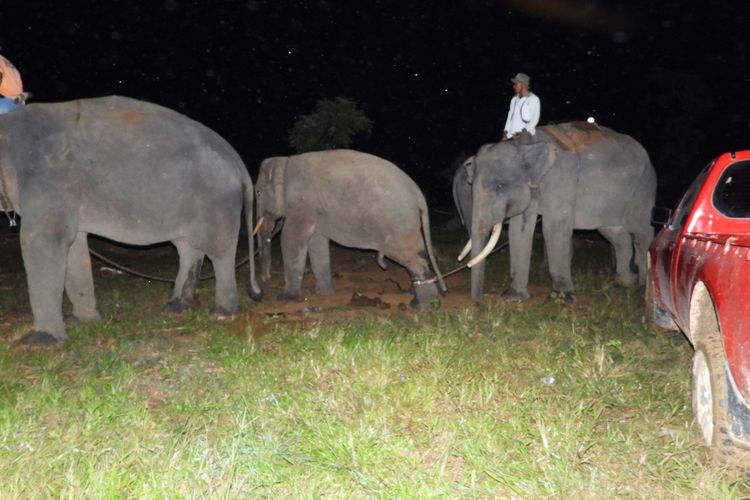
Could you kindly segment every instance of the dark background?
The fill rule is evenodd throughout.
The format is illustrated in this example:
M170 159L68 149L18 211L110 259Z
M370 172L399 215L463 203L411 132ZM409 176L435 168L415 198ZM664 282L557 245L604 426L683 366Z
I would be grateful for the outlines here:
M512 92L510 79L516 72L527 72L542 103L541 124L594 117L600 123L635 137L647 148L659 175L659 203L672 204L702 166L722 151L750 148L748 8L743 1L466 0L442 1L373 0L294 1L290 0L194 1L179 0L71 1L28 0L11 5L0 1L0 52L17 65L33 103L117 94L148 100L176 109L218 131L240 152L254 178L260 161L269 156L289 154L288 132L298 115L312 113L317 99L341 96L354 99L374 123L371 135L356 138L353 148L383 156L404 168L424 189L431 204L450 207L450 181L456 158L500 137Z

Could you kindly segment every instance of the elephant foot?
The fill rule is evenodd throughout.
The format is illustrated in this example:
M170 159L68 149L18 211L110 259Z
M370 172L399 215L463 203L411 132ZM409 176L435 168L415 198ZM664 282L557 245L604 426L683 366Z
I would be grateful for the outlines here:
M50 333L32 330L21 338L17 343L16 346L21 349L28 349L36 347L47 347L55 345L66 340L67 336L60 338L56 337Z
M571 291L565 291L567 292L553 290L549 295L549 299L555 302L560 303L567 305L571 305L575 303L577 299L575 293Z
M620 275L616 276L614 282L616 286L624 288L632 288L637 284L638 280L638 276L634 274L628 274L626 275Z
M168 312L174 314L181 314L188 311L192 309L192 303L189 302L181 298L173 298L168 302L167 307Z
M333 286L329 285L327 286L316 286L315 293L318 295L332 295L335 291Z
M526 290L522 291L519 291L511 287L510 287L505 290L501 293L502 298L508 301L522 301L530 298L530 294Z
M88 323L100 320L101 316L97 310L92 313L82 314L73 313L74 318L80 323Z
M277 295L278 300L285 302L303 302L304 298L300 292L294 292L284 291Z
M261 288L259 286L257 291L256 289L255 291L254 287L250 284L249 283L246 289L248 295L253 301L258 302L262 301L264 294Z
M439 307L439 298L440 296L437 287L435 283L429 282L431 283L424 283L414 286L414 297L410 303L410 307L420 310L433 309Z
M234 318L239 311L239 307L228 308L217 306L211 307L210 314L217 320L228 320Z

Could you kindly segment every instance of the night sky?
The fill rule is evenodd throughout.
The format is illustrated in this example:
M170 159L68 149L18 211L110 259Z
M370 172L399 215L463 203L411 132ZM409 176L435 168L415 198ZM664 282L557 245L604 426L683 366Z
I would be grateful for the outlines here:
M531 74L533 91L542 98L541 124L595 117L599 123L636 137L647 149L660 177L659 201L671 203L708 159L726 150L750 148L750 64L749 7L742 1L457 0L449 1L366 0L317 1L265 0L221 1L152 0L50 2L46 0L26 0L19 6L0 8L0 52L17 65L34 103L118 94L152 101L182 112L219 132L240 152L254 178L264 157L291 153L286 134L297 116L310 113L319 99L340 96L354 99L374 123L371 135L355 138L354 148L387 158L404 168L426 192L431 203L449 204L450 179L455 159L499 138L512 94L510 79L517 71Z

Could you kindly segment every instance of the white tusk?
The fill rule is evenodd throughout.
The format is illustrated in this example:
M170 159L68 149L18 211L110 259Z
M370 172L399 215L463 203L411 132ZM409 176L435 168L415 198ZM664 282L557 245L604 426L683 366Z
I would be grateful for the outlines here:
M468 254L472 248L472 244L471 240L469 240L464 247L460 253L457 259L458 261L462 261Z
M257 222L256 225L253 230L252 235L252 236L256 236L260 228L264 221L265 217L266 216L262 216Z
M477 255L468 262L466 266L470 268L479 263L483 260L491 253L498 241L500 237L502 229L502 223L496 223L493 227L491 235L486 245L478 255Z

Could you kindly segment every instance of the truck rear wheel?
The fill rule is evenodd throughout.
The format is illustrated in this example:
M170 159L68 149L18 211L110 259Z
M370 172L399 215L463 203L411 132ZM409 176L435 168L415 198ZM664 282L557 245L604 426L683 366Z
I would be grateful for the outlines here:
M720 465L726 467L729 478L750 477L750 449L735 439L731 432L732 424L729 405L729 381L727 377L726 359L719 331L701 338L695 345L692 370L692 405L694 418L703 442L709 449L714 460Z

